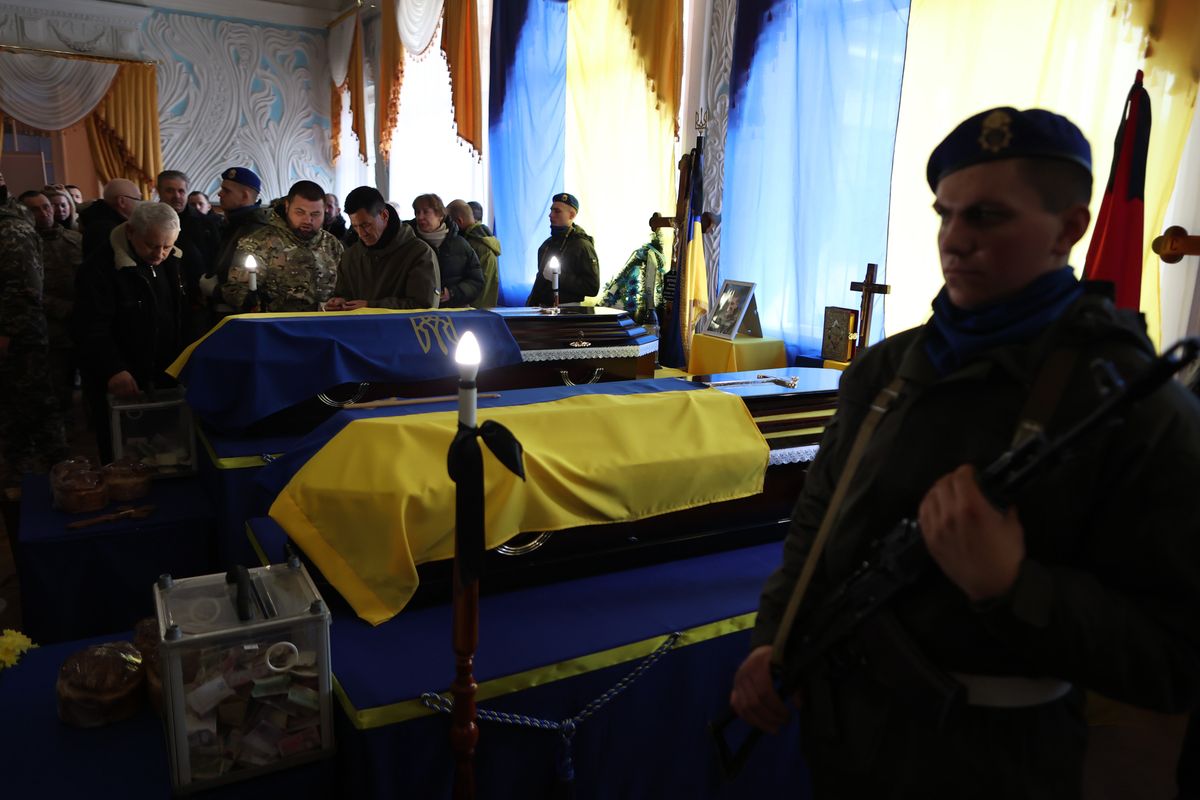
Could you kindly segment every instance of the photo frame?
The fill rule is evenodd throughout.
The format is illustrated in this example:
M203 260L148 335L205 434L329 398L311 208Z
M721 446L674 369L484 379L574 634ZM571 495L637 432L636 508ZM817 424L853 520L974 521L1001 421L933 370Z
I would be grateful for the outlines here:
M709 335L732 340L739 334L755 337L762 337L754 295L755 283L727 279L723 281L715 308L709 319L708 326L704 333Z

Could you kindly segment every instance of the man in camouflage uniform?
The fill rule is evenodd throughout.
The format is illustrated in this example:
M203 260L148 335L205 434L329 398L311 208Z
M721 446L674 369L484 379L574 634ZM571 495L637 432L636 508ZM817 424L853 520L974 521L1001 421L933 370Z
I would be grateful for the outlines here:
M325 195L323 188L311 181L299 181L292 186L281 208L276 209L267 225L242 239L229 271L228 281L222 288L224 300L235 309L250 311L249 272L246 268L246 256L253 255L257 262L258 310L276 312L320 310L333 293L343 247L336 237L322 229Z
M41 240L41 255L44 272L43 302L49 337L49 367L53 388L65 421L71 418L75 385L76 360L74 342L69 329L69 320L74 307L76 274L82 262L82 236L79 232L65 229L56 223L54 209L45 193L31 191L21 195L20 199L33 217L35 229Z
M49 346L46 319L42 306L43 276L40 241L22 206L13 200L0 206L0 387L0 438L11 484L16 485L24 473L48 471L49 466L66 456L66 445L62 418L52 390L47 357Z

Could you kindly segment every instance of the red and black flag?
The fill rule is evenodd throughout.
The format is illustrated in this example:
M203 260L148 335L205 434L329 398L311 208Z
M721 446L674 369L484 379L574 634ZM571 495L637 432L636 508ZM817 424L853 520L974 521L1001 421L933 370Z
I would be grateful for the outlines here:
M1140 69L1129 92L1115 140L1112 166L1101 207L1093 231L1084 269L1084 279L1107 281L1114 283L1116 306L1136 310L1139 306L1142 269L1146 248L1144 234L1144 191L1148 148L1151 125L1151 111L1149 97L1142 84L1143 73Z

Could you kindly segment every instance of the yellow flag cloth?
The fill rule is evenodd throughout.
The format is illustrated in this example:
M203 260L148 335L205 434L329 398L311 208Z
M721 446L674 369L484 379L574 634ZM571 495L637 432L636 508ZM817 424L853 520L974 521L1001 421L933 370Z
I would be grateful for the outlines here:
M716 389L625 395L579 395L547 403L479 409L479 423L492 418L509 429L524 446L527 479L522 483L484 448L486 545L491 550L521 532L558 531L585 525L629 521L715 502L761 493L770 450L740 399ZM298 470L274 502L269 512L365 621L378 625L402 610L418 586L417 564L453 558L455 486L447 475L447 452L458 424L454 412L357 419L348 424Z

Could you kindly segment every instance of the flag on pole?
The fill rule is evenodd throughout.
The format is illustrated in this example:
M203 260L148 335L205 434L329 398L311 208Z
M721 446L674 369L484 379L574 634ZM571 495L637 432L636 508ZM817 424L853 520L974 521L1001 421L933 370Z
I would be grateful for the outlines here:
M1085 279L1108 281L1114 283L1116 306L1137 311L1139 307L1142 269L1146 248L1144 233L1144 188L1151 123L1151 110L1148 94L1143 87L1143 72L1138 70L1134 83L1129 91L1115 139L1113 160L1101 207L1094 227L1083 274Z
M686 227L687 245L686 269L683 276L684 284L680 290L681 312L679 316L681 327L681 336L685 357L690 351L696 322L707 313L709 307L708 292L708 276L704 251L701 216L704 208L703 165L703 136L698 137L692 165L691 190L688 207L688 218Z

